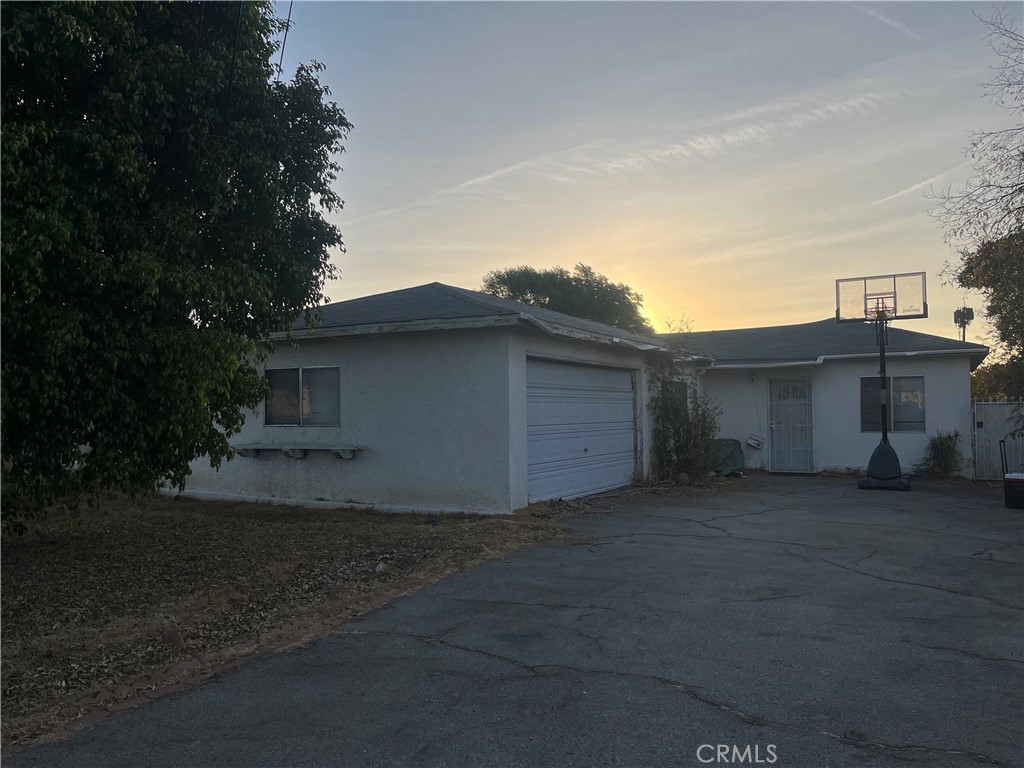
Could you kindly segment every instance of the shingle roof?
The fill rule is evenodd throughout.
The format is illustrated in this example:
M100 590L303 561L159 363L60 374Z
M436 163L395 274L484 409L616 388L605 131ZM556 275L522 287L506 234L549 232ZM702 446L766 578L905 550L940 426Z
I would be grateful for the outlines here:
M664 342L656 336L637 333L596 322L470 290L434 282L428 284L325 305L319 308L322 320L316 327L336 329L367 325L371 326L441 320L466 320L498 317L517 318L524 315L542 322L566 327L587 333L619 338L647 345L661 346ZM293 325L293 330L300 331L307 330L305 319L301 317Z
M831 319L795 325L673 334L667 336L683 341L690 351L708 355L719 365L786 363L815 361L820 357L877 354L878 348L874 325L866 323L838 323ZM887 350L894 353L923 352L963 353L972 355L972 366L978 365L988 352L988 347L890 326L888 333Z

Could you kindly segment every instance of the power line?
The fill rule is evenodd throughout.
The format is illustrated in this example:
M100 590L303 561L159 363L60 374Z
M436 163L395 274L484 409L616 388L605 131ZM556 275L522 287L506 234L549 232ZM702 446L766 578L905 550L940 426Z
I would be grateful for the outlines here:
M277 68L277 79L279 82L283 69L283 61L288 34L291 24L292 11L294 2L294 0L290 0L289 5L289 9L281 49L278 67Z

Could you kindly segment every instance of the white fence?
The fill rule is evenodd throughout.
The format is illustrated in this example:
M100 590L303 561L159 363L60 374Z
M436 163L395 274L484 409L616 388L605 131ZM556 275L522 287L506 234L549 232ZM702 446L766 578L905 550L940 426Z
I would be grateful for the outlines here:
M1012 440L1008 435L1018 426L1013 414L1024 411L1024 402L984 402L974 401L974 432L975 480L1002 480L1002 472L999 445L999 440L1005 440L1008 462L1011 472L1024 472L1024 436Z

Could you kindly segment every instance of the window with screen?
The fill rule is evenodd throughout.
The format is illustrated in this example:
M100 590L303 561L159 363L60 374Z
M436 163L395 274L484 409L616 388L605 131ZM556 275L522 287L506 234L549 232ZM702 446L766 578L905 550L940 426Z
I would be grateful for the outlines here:
M266 402L266 426L340 426L340 369L336 367L315 367L266 370L265 375L271 390Z
M924 378L920 376L887 377L889 401L888 428L894 432L925 432L925 411ZM882 427L880 377L864 377L860 381L861 432L881 432Z

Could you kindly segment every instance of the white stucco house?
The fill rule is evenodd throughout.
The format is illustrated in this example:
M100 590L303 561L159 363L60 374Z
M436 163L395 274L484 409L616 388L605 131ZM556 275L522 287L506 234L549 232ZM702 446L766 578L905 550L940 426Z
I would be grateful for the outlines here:
M873 324L838 324L831 319L795 325L691 333L683 337L689 349L710 359L700 378L700 387L717 399L722 411L719 437L737 439L744 447L746 467L779 472L809 473L864 469L881 436L881 418L878 345ZM940 431L960 430L965 476L970 477L972 418L969 375L987 355L987 347L889 326L886 365L891 400L889 438L906 473L923 459L927 436Z
M432 282L426 285L323 306L317 327L294 326L295 344L279 342L264 370L274 393L264 406L249 414L241 432L230 440L238 454L215 472L206 460L196 460L185 490L189 495L308 504L365 505L383 509L507 513L538 500L575 497L624 485L650 473L650 424L646 359L667 352L664 340L463 289Z

